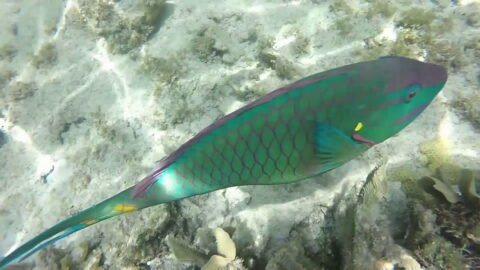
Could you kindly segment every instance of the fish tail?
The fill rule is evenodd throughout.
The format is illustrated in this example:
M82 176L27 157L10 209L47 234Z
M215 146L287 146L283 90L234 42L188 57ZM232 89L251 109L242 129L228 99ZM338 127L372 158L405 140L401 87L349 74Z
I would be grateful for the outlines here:
M105 200L94 206L78 213L71 217L53 226L19 247L5 257L0 259L0 269L12 262L18 259L21 261L38 251L55 242L99 222L121 214L134 211L164 202L170 201L171 199L163 196L159 196L148 192L144 197L136 199L132 198L132 194L134 187L130 187L114 196Z

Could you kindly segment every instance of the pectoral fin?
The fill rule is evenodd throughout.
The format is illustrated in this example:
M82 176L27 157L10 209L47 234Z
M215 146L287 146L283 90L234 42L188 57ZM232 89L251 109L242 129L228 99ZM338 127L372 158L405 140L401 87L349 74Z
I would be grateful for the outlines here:
M349 136L330 124L322 123L317 123L315 127L314 148L315 165L313 169L315 170L317 174L323 173L338 167L347 162L355 157L366 148L363 144L357 142Z

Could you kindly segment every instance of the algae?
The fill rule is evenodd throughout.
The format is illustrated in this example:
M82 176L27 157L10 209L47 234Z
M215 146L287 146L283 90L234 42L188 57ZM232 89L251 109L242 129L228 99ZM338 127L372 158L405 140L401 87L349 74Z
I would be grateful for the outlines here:
M478 105L480 101L480 95L476 94L474 94L466 97L462 97L455 101L452 105L452 107L457 108L455 109L460 110L460 112L465 118L467 120L473 124L475 128L480 128L480 106L478 106Z
M181 65L182 56L173 56L166 58L161 58L155 57L148 55L146 55L141 58L141 63L140 70L151 77L155 83L160 83L171 84L175 82L182 74L184 72L182 64Z
M334 12L338 12L350 15L354 13L354 10L346 0L334 0L330 7L330 10Z
M0 89L5 87L16 75L17 74L13 71L4 66L0 66Z
M339 19L334 23L335 29L339 31L341 35L347 35L351 33L353 28L353 25L349 17L345 17L340 19Z
M10 102L16 102L32 97L37 90L37 87L35 83L31 82L15 81L10 84L7 88L6 93L7 100Z
M439 34L442 34L450 32L454 29L455 25L455 17L452 15L451 15L441 19L439 23L435 24L433 27L433 31L434 31Z
M282 57L278 57L275 61L274 66L274 70L275 70L278 77L282 79L291 80L299 75L299 71L297 70L292 62L287 59Z
M471 170L459 168L454 180L445 179L445 174L441 171L450 170L448 162L446 170L442 164L434 176L425 176L429 181L433 181L434 185L425 185L423 181L418 181L420 190L433 195L437 203L428 203L417 197L412 197L407 193L407 197L411 198L411 215L405 245L412 249L428 267L438 267L442 269L457 269L461 266L474 267L480 264L480 254L477 239L480 216L477 210L479 201L476 190L476 178ZM432 213L431 218L425 219L426 211ZM453 187L460 186L459 190Z
M369 1L369 7L367 11L367 17L371 18L378 14L379 14L383 17L388 18L392 17L395 13L395 7L391 1L379 0L372 0L374 1Z
M453 164L450 158L437 159L436 171L432 172L431 169L421 169L405 164L388 169L385 164L380 164L369 175L360 190L357 198L338 202L332 207L334 215L325 217L333 223L330 227L336 229L325 232L324 239L330 239L325 249L335 249L339 247L342 255L337 265L341 264L341 269L384 269L379 267L389 267L397 269L463 269L480 265L480 215L477 210L479 205L480 197L477 192L478 180L471 170ZM325 259L328 266L330 262L325 254L317 256Z
M15 57L17 53L17 49L11 44L3 44L0 48L0 60L3 60L12 61L14 57Z
M420 145L420 152L424 155L425 159L421 161L425 167L429 168L432 173L443 164L448 163L449 159L449 149L446 143L444 138L440 137L435 138L425 142Z
M462 51L463 51L462 45L456 44L455 45L452 41L441 40L428 43L426 47L428 51L427 56L427 61L444 66L451 66L454 68L459 68L466 65L467 63Z
M474 27L480 27L480 15L478 12L480 9L479 7L475 8L477 9L476 11L474 6L472 10L467 14L466 18L466 22L469 26Z
M130 6L125 7L130 12L118 12L121 7L119 3L109 1L97 0L93 1L87 0L79 0L78 4L80 8L80 13L85 24L96 34L106 39L109 51L113 53L118 53L122 54L127 53L145 43L152 34L158 29L166 1L164 0L146 0L138 1Z
M209 62L210 58L211 58L217 55L217 52L215 48L215 39L209 36L201 35L195 37L192 41L192 45L191 46L194 53L198 56L201 61L205 62Z
M413 7L403 12L401 17L399 21L400 26L415 27L426 27L428 28L435 18L436 14L433 10L429 10L417 7Z
M40 47L33 56L31 60L33 66L38 67L36 68L47 66L52 64L56 61L57 57L56 45L52 42L47 42L43 44Z
M293 53L296 55L300 55L308 53L310 45L311 45L311 40L306 36L302 34L298 30L294 32L295 40L290 44Z
M299 75L299 71L292 62L274 51L270 49L265 49L260 51L258 56L260 63L269 68L275 71L279 78L284 79L291 80Z
M305 251L303 247L300 242L296 241L291 241L283 246L277 250L272 253L265 268L266 270L287 269L307 270L314 269L320 269L317 263L316 263L310 258L305 255Z
M92 120L93 126L94 129L99 136L100 137L107 141L112 141L114 140L116 136L116 132L112 125L108 123L105 113L102 111L100 107L98 107L97 110L91 113L90 116Z

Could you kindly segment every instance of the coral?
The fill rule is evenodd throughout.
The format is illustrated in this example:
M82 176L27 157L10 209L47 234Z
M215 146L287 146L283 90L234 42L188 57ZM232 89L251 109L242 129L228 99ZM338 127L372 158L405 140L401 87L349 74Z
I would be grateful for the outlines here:
M436 159L437 164L435 172L430 174L431 169L419 170L405 164L387 170L386 164L380 164L369 175L356 200L351 198L335 206L337 212L334 216L332 227L334 231L325 233L336 235L326 248L340 247L342 269L385 269L384 267L404 269L463 269L467 267L474 268L480 266L480 214L478 210L480 199L477 189L480 184L472 171L455 165L449 158ZM429 145L429 153L436 153L435 146Z
M460 197L449 185L445 183L441 180L435 177L431 176L427 176L418 181L424 190L430 193L438 198L452 204L458 203L460 201Z
M169 247L174 255L179 261L191 263L201 267L202 270L224 269L239 270L244 269L241 263L241 260L235 260L236 254L235 244L227 232L220 228L209 229L201 228L197 231L197 242L201 242L195 246L189 245L186 241L178 239L172 236L168 236L166 240ZM210 243L215 243L215 248L211 247ZM206 243L205 239L212 239Z
M55 44L52 42L47 42L41 45L41 46L34 55L31 60L33 65L38 68L38 67L45 66L52 64L57 58L57 53Z
M417 196L413 197L407 191L406 193L411 205L410 218L405 245L421 258L423 262L428 262L428 266L437 267L443 269L460 269L459 266L466 265L476 267L480 265L480 246L478 241L480 216L477 210L479 206L480 198L477 192L477 180L472 171L464 168L456 168L455 173L444 173L452 170L447 163L446 170L442 164L437 170L435 175L424 177L417 182L420 189L427 193L431 194L438 203L428 203ZM447 178L452 176L455 180ZM425 216L427 212L432 214ZM453 187L459 186L458 190Z
M208 259L208 256L190 245L186 241L179 239L169 235L166 239L167 244L177 260L184 262L190 263L199 266L205 265Z
M339 247L342 255L341 262L336 263L342 265L341 269L380 269L388 265L400 269L419 264L410 256L409 252L396 243L397 236L402 234L406 225L405 216L407 210L405 197L397 196L398 188L391 188L388 179L386 163L381 163L370 173L357 198L347 198L344 206L341 202L333 207L337 208L333 224L335 239L334 244L329 248Z
M106 39L110 51L114 53L126 53L146 42L152 33L157 29L162 17L161 15L165 5L165 0L144 0L133 3L127 3L131 1L111 1L97 0L93 1L87 0L80 0L78 3L81 15L84 21L94 33Z

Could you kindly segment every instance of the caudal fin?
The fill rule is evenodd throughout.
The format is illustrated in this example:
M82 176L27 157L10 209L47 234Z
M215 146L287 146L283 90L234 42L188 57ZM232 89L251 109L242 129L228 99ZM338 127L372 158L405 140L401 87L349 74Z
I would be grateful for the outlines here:
M131 195L134 187L132 187L100 203L77 214L53 226L19 247L5 257L0 260L0 269L6 266L10 263L18 259L22 260L51 244L74 233L106 219L125 213L130 212L160 203L153 198L147 196L139 199L133 199Z

